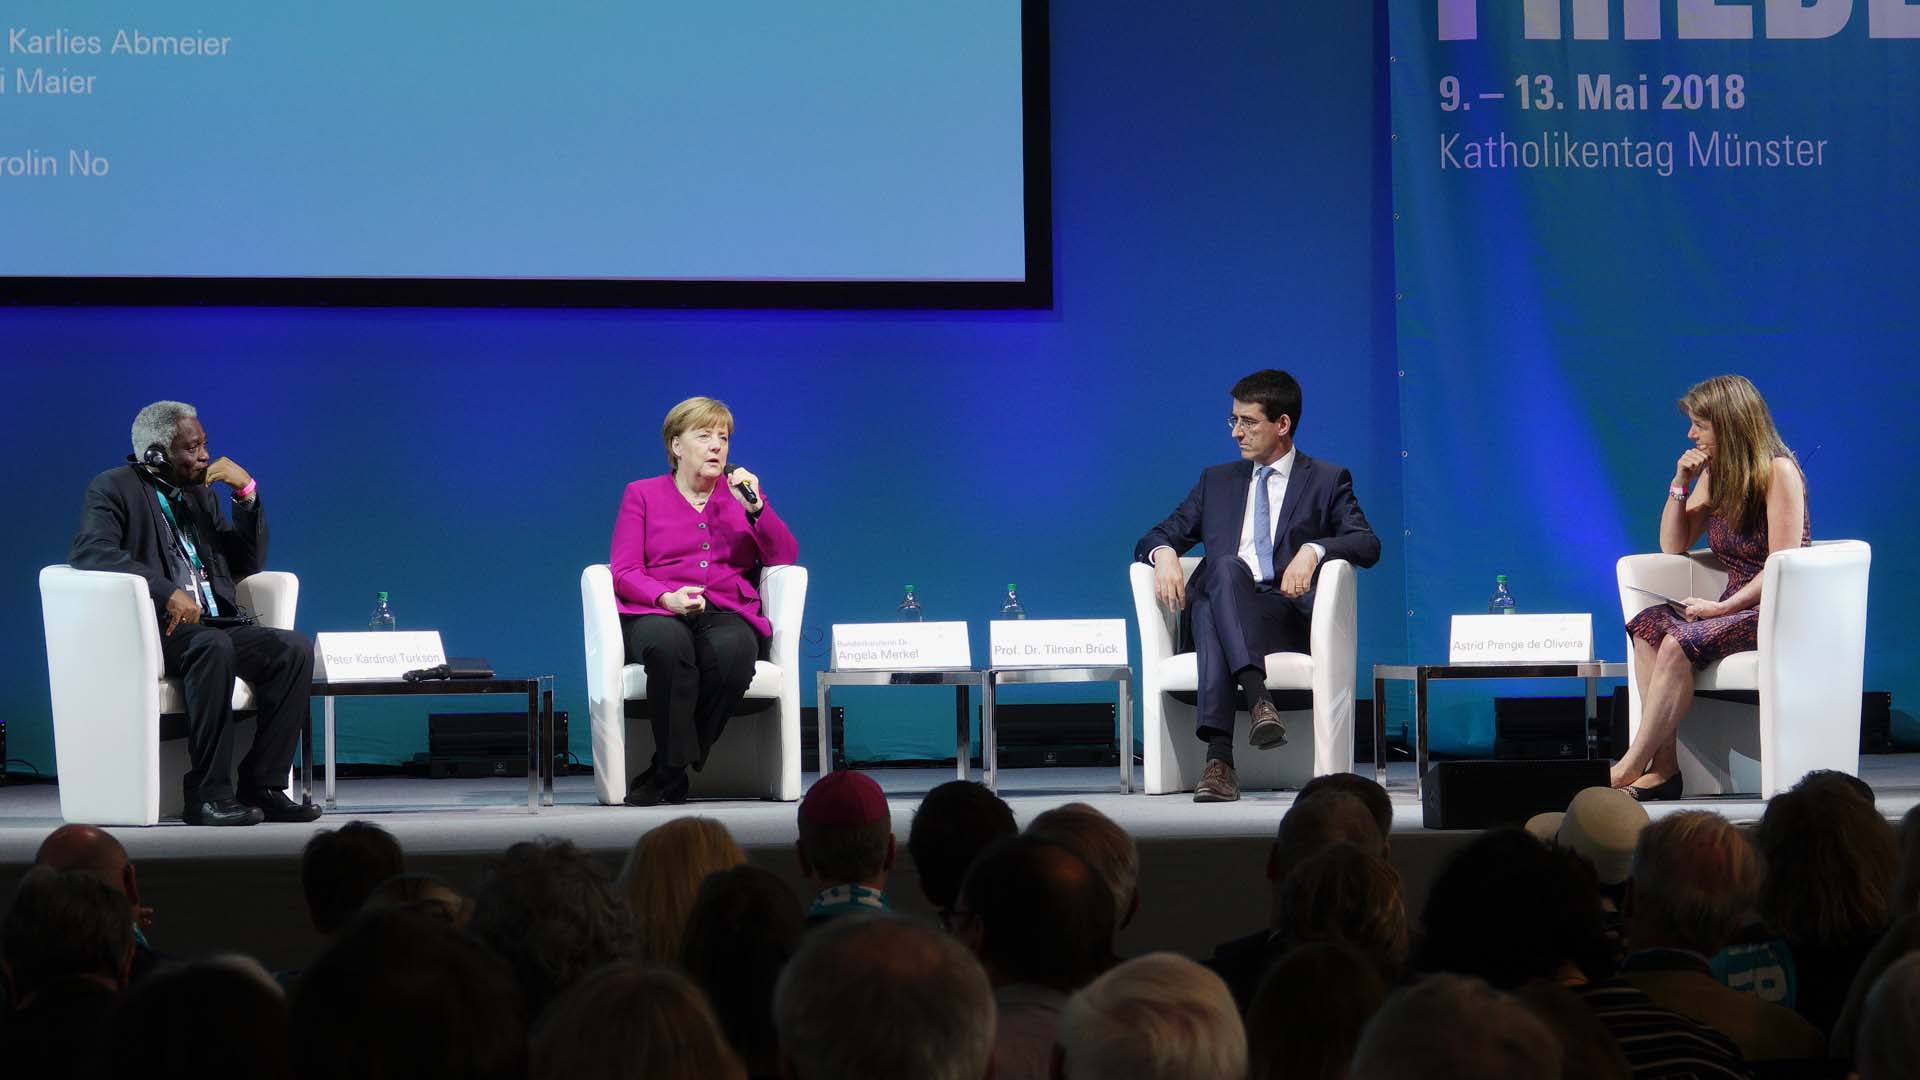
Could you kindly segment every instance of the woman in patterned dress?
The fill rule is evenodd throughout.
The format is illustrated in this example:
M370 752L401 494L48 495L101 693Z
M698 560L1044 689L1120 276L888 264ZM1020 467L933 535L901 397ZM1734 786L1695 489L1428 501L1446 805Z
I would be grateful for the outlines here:
M1769 553L1811 543L1803 475L1791 450L1782 442L1763 398L1745 377L1725 374L1696 384L1678 402L1691 421L1687 435L1695 445L1680 456L1660 522L1660 548L1665 553L1685 553L1705 532L1709 546L1729 571L1726 589L1718 599L1687 597L1680 605L1655 604L1627 623L1634 650L1643 717L1632 744L1611 771L1611 784L1642 800L1678 798L1681 794L1675 732L1691 705L1696 670L1731 654L1756 648L1762 569Z

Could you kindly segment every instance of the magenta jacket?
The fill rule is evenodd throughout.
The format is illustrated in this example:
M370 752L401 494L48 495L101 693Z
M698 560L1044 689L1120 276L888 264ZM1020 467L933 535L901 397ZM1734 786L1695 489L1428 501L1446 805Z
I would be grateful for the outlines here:
M769 504L751 526L741 505L727 491L716 488L704 511L695 511L677 489L671 474L635 481L627 486L613 531L609 562L619 611L623 614L672 614L656 602L659 595L690 585L705 586L703 595L712 609L734 612L745 618L762 638L771 636L771 625L763 615L757 586L759 567L795 563L798 552L797 540Z

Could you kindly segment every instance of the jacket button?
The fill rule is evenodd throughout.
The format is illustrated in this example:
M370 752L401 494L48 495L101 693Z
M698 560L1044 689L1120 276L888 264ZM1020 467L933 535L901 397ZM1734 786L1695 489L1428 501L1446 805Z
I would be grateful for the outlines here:
M706 542L702 542L701 547L702 550L708 550L710 547L710 543Z
M704 560L699 561L699 565L702 569L708 567L708 561Z
M707 524L704 522L700 522L697 526L698 528L703 530L707 528Z

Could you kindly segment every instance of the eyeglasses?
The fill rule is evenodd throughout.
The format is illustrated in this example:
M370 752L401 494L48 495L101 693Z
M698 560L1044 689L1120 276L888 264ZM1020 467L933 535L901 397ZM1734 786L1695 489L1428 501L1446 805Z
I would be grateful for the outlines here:
M1271 422L1262 420L1235 416L1230 416L1227 421L1229 426L1230 434L1237 434L1244 428L1250 430L1257 428L1261 424Z

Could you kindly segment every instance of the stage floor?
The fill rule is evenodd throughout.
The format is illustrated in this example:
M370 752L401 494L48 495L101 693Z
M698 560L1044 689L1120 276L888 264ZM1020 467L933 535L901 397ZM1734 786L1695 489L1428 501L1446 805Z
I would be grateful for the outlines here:
M784 876L800 896L807 890L792 854L797 804L750 801L693 801L681 807L632 808L597 805L590 775L560 777L554 806L528 813L525 779L341 779L337 808L312 825L265 825L241 829L190 828L172 820L151 828L113 829L137 864L145 903L157 909L156 945L186 956L232 948L259 956L271 966L294 967L307 961L319 942L305 922L298 877L299 852L315 830L357 819L376 822L396 835L408 854L410 869L436 873L470 889L490 859L514 842L539 837L567 838L615 869L638 835L674 816L693 812L722 821L755 861ZM1119 793L1114 769L1002 769L999 790L1022 825L1043 810L1071 801L1087 802L1121 823L1137 838L1142 858L1141 912L1120 939L1128 954L1163 948L1205 957L1212 945L1264 924L1268 899L1263 873L1266 851L1293 792L1246 792L1237 804L1194 804L1189 797ZM1449 854L1476 834L1424 830L1410 762L1391 765L1388 788L1396 809L1391 857L1403 880L1409 910L1416 914L1432 879ZM48 783L0 787L0 895L8 895L45 834L60 824L57 789ZM955 776L951 768L865 769L887 791L900 853L888 893L903 910L927 911L904 846L913 811L927 790ZM1860 775L1874 788L1881 813L1896 821L1920 801L1920 755L1863 756ZM1765 805L1756 799L1729 797L1649 804L1654 817L1682 809L1711 809L1741 823L1757 821Z

